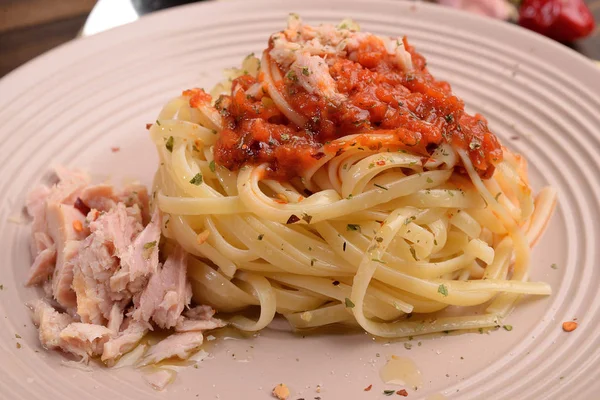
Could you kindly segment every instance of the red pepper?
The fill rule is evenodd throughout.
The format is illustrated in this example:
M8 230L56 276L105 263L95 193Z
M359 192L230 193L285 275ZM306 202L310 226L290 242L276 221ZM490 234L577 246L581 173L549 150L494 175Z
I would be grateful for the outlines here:
M519 12L519 25L561 42L569 42L587 36L594 30L595 24L593 15L583 0L524 0L521 5Z

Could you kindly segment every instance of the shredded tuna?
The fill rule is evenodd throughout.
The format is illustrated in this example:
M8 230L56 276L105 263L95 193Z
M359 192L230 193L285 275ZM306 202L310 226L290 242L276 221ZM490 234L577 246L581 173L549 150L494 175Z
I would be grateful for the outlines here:
M40 185L28 193L26 201L26 208L28 213L32 218L31 233L32 231L31 252L34 257L41 251L48 247L47 242L49 240L51 245L53 243L46 232L46 225L45 218L46 212L45 208L46 200L50 193L50 188L44 185ZM41 237L47 240L40 240L37 237Z
M139 342L149 330L151 324L134 320L129 320L127 328L126 328L104 344L103 352L101 357L102 361L110 365L116 361L119 357L135 348Z
M288 28L282 32L277 33L271 36L272 47L269 54L276 62L286 69L297 60L298 55L323 56L329 55L347 57L352 60L353 55L363 43L373 40L377 40L383 42L391 58L406 71L413 69L411 54L405 49L401 38L391 38L358 31L358 26L350 20L344 21L336 27L327 24L316 27L303 24L301 18L292 14L288 20Z
M214 318L215 310L208 306L201 305L203 306L197 306L186 311L178 320L175 328L177 332L198 331L202 331L215 329L223 327L227 325L221 320Z
M224 322L214 317L215 310L207 306L196 306L187 310L191 300L191 286L187 278L187 254L179 245L167 256L163 266L159 261L159 249L161 242L162 215L157 207L151 216L147 190L139 184L132 184L119 191L109 184L91 185L89 177L81 172L60 168L56 171L59 181L52 186L41 186L31 191L27 198L27 209L32 218L32 235L31 248L33 261L27 281L27 285L41 285L49 299L36 301L31 304L34 322L38 326L40 343L46 348L59 350L73 355L83 364L93 357L99 357L108 366L114 366L122 356L135 349L148 331L158 328L173 329L173 334L154 346L150 346L143 360L144 366L174 357L185 359L195 352L203 341L202 331L223 327ZM165 372L147 378L154 388L161 390L175 377ZM86 205L83 209L75 206L76 202Z
M72 287L76 293L77 305L77 312L81 318L85 322L103 325L108 320L113 304L112 295L108 283L109 279L117 270L119 266L118 258L112 256L110 247L94 233L93 233L81 243L79 252L73 261L74 269Z
M77 254L79 241L85 237L86 232L77 232L72 225L74 221L84 222L84 218L79 211L72 206L59 203L48 203L46 207L46 230L56 246L56 266L53 277L53 289L54 297L60 305L66 308L71 308L76 306L75 295L71 288L73 274L72 259Z
M61 331L74 321L69 315L58 312L44 300L37 300L31 304L33 312L33 321L38 327L40 343L47 349L54 349L61 348L62 342L60 336Z
M108 320L107 326L114 334L118 334L124 319L123 310L120 304L114 303L111 310Z
M61 346L62 349L75 355L80 356L83 361L90 357L99 356L102 352L104 343L110 338L111 332L108 328L100 325L81 323L71 323L60 332Z
M199 320L208 320L212 318L215 314L215 310L211 307L206 305L198 305L187 310L183 313L185 317L192 319Z
M188 305L191 299L191 287L186 278L187 258L187 254L180 246L176 246L175 250L168 258L160 271L152 276L141 296L138 307L133 315L134 318L145 321L153 320L159 327L168 329L175 326L185 306Z
M42 283L51 277L55 268L56 256L56 250L53 244L48 248L42 250L35 258L34 262L31 267L29 273L29 277L25 285L37 285Z
M121 269L111 277L110 282L111 289L116 292L120 292L126 289L133 293L140 293L147 283L151 275L156 273L158 269L158 252L161 233L161 215L156 209L151 221L141 232L132 243L128 244L126 248L121 248L118 250L121 261Z
M203 335L199 332L186 332L171 335L151 348L142 360L142 365L154 364L167 359L173 358L186 359L203 344Z
M312 56L307 52L296 55L296 59L291 68L300 83L308 93L315 93L328 99L332 104L336 105L340 104L347 98L337 91L335 82L330 74L328 65L324 62L322 58L317 56Z
M223 327L226 325L224 322L218 319L202 320L193 320L182 317L177 321L175 328L177 332L183 332L198 331L202 332L207 330L211 330Z
M101 184L99 185L94 185L86 187L82 192L80 198L89 208L107 212L114 208L117 202L111 185L105 184Z

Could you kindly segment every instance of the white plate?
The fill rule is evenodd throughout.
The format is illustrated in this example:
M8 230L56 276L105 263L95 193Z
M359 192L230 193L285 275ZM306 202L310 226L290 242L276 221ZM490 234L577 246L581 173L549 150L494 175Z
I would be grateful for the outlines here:
M385 387L377 375L387 356L394 354L412 357L424 376L425 386L417 392L409 390L409 398L417 400L439 392L452 399L598 399L600 391L600 296L600 257L597 249L600 238L600 163L596 154L600 148L600 74L592 63L563 46L507 24L425 4L382 1L365 2L306 0L299 2L222 2L193 5L161 12L124 27L64 45L13 72L0 81L0 244L0 285L0 399L38 399L269 399L272 387L282 381L292 388L292 399L379 399ZM187 368L164 393L153 392L137 372L126 369L112 371L95 367L92 373L61 367L61 356L41 349L25 303L39 294L22 286L29 266L28 227L9 222L9 218L20 214L25 194L54 163L86 167L99 179L111 177L116 181L138 177L149 184L157 158L143 125L153 121L163 102L191 86L209 87L220 78L221 68L237 65L246 54L262 50L270 33L283 28L288 11L298 12L310 23L335 22L349 15L359 21L365 30L392 35L405 33L426 57L435 76L449 80L471 110L483 112L504 143L527 156L534 187L551 184L559 190L559 206L534 254L532 279L550 282L555 293L549 298L525 300L507 322L515 327L511 332L501 330L488 334L467 334L427 339L407 350L402 343L382 344L363 334L310 336L303 339L275 329L267 329L254 339L221 341L211 350L215 358L204 361L199 369ZM580 327L569 335L561 330L561 322L577 317ZM362 389L373 383L370 393ZM323 386L317 395L316 384Z

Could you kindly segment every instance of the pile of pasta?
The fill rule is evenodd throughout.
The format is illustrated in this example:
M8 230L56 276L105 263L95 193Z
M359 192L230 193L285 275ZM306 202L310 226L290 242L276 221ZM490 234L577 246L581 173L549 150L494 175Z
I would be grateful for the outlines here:
M213 147L223 129L220 114L210 103L191 107L190 94L185 92L166 105L149 131L161 158L154 182L155 203L166 216L162 234L194 255L188 267L196 303L213 305L219 312L227 313L230 324L244 331L256 331L265 327L280 313L297 329L313 328L336 323L358 325L371 334L382 337L399 337L445 331L478 329L497 326L523 295L550 295L551 287L544 282L529 282L530 250L544 229L555 205L555 191L545 187L535 197L529 185L525 159L506 150L491 179L481 180L466 153L442 143L428 159L406 151L367 148L356 145L356 135L343 136L331 143L345 150L324 156L301 176L286 183L268 179L267 165L249 165L232 172L214 162ZM226 70L227 78L212 91L213 98L231 91L231 80L245 72L256 77L261 71L268 87L274 84L268 61L248 56L240 69ZM246 310L254 308L260 310L258 318L250 318ZM270 97L282 109L286 107L275 94Z

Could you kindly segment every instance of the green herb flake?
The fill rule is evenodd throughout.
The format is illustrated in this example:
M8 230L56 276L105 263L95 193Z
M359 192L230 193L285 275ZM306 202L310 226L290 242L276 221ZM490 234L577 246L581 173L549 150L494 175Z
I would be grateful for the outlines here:
M283 141L288 141L290 138L289 134L285 133L280 135L280 139Z
M404 225L408 225L417 218L415 217L417 216L413 216L406 218L404 222Z
M386 262L376 258L372 258L374 259L371 259L371 261L383 264L386 264Z
M373 185L379 188L384 190L388 190L388 188L384 186L377 184L375 184Z
M503 328L507 331L511 331L513 330L513 326L511 325L503 325Z
M552 263L554 264L551 264L551 268L554 269L558 269L558 267L556 263Z
M427 183L429 183L429 184L433 183L433 181L430 177L427 177L427 181L426 179Z
M444 119L445 119L447 123L451 123L454 119L453 115L451 114L449 114L444 117Z
M313 266L314 266L314 265L318 260L314 258L312 258L310 262L310 265Z
M168 151L171 152L173 151L174 140L173 136L170 136L166 142L165 146Z
M264 234L259 234L257 238L259 241L263 240L264 236Z
M495 196L496 197L494 197L497 202L499 198L502 194L502 192L498 192Z
M22 338L19 334L15 334L15 338L20 339Z
M440 284L438 287L438 288L437 292L441 294L445 297L448 296L448 291L447 287L443 284Z
M307 67L302 67L302 74L306 76L309 76L310 74L309 68Z
M143 248L147 250L147 249L151 249L155 247L157 243L157 241L151 241L153 242L148 242L144 244Z
M383 393L385 396L393 396L391 395L395 394L395 390L384 390Z
M412 349L412 344L408 342L405 342L404 345L405 349L409 350Z
M347 231L361 231L361 228L359 224L347 224Z
M209 164L209 168L211 172L215 172L216 168L215 162L213 159Z
M480 334L483 334L484 332L483 328L479 328L478 330Z
M159 120L157 120L155 121L158 126L161 126L161 124Z
M349 194L346 199L347 199L349 200L353 198L353 195L351 194Z
M191 184L198 186L203 183L203 178L201 174L199 173L198 173L188 182Z
M294 82L298 82L298 78L296 74L293 70L290 70L286 76L290 81Z
M343 246L343 250L345 253L346 250L347 242L344 241Z
M303 221L304 220L307 224L311 224L310 223L312 219L312 216L305 213L302 213L301 217Z
M416 254L416 251L412 245L409 249L410 252L415 261L418 261Z
M348 308L354 308L355 306L355 305L349 298L345 298L344 303L345 303L345 307Z

